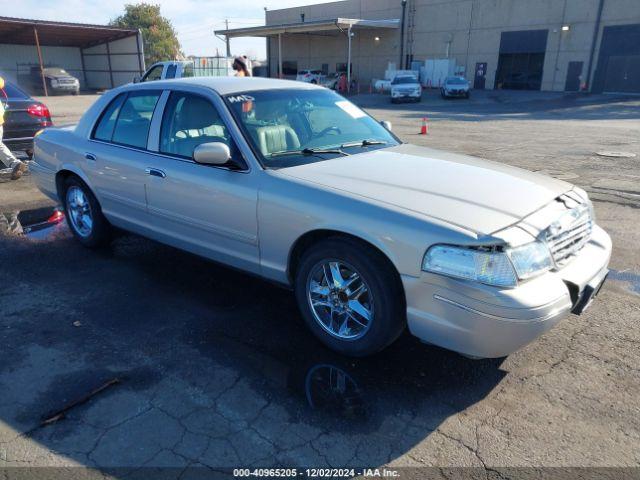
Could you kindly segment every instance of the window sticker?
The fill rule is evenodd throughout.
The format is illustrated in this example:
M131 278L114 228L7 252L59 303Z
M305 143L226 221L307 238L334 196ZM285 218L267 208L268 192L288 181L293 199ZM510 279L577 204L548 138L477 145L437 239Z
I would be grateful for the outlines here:
M228 101L231 103L235 103L242 102L242 103L247 102L252 102L256 99L255 98L249 95L235 95L237 96L232 96L228 97Z
M348 101L339 101L334 104L339 107L353 118L356 119L361 118L366 116L365 112L364 112L359 108L350 102Z

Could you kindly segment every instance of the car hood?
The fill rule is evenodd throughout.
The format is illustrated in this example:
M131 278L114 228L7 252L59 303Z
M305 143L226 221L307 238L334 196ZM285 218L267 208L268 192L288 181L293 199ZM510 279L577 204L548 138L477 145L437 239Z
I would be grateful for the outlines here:
M446 222L482 235L488 235L518 222L572 188L568 183L521 169L464 155L455 154L407 144L278 170L280 174L317 184L388 205L397 209L409 211Z

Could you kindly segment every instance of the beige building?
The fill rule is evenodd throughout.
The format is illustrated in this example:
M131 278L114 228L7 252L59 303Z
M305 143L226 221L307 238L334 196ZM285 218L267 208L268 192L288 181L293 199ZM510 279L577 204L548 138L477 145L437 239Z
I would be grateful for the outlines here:
M425 64L425 60L448 58L458 72L463 72L476 88L504 88L565 91L588 89L595 91L628 92L640 93L640 0L406 0L347 0L266 12L265 26L217 32L231 38L241 36L266 36L271 76L290 76L303 69L318 69L329 73L345 71L351 43L352 77L367 86L372 79L383 78L389 62L394 62L398 68L414 68Z

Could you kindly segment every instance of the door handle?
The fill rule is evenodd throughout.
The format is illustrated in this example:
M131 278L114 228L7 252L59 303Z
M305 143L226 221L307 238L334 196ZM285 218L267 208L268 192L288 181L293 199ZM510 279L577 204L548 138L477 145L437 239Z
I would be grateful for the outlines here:
M146 168L145 172L149 175L154 176L161 178L165 178L166 176L165 172L159 169L151 168Z
M87 152L85 154L85 158L88 160L92 161L96 161L96 156L94 154Z

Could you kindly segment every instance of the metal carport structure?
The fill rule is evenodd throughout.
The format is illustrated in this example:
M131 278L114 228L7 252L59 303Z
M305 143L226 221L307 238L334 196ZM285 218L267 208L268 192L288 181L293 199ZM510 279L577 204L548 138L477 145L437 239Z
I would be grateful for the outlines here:
M124 82L123 77L143 74L145 68L142 38L140 30L100 25L84 24L4 17L0 17L0 45L5 46L35 46L45 93L48 94L43 72L47 58L43 54L43 47L62 47L79 49L83 79L86 86L91 84L87 74L103 74L98 76L109 81L95 81L98 87L113 87ZM115 61L119 57L129 59L126 61ZM115 52L111 50L114 45L118 46ZM114 78L119 75L119 80Z
M352 31L359 29L398 29L400 25L400 19L372 20L345 18L330 19L274 25L221 30L215 31L215 35L224 36L227 42L233 37L278 37L278 76L282 78L282 35L301 35L319 33L345 34L347 38L347 85L351 84Z

